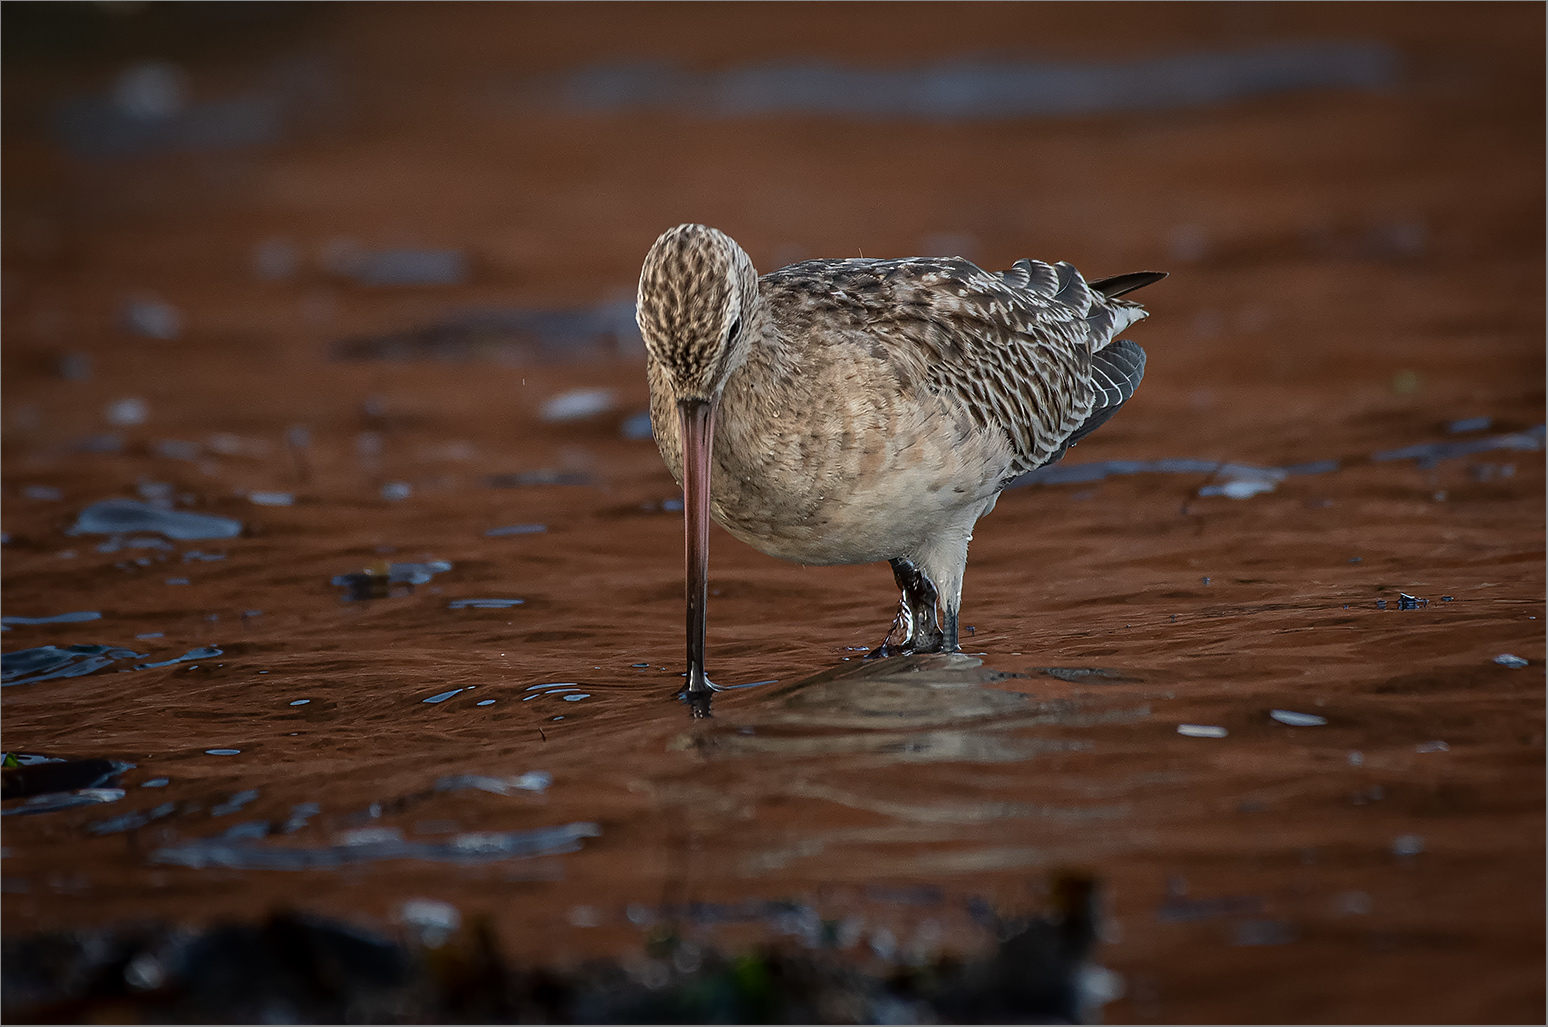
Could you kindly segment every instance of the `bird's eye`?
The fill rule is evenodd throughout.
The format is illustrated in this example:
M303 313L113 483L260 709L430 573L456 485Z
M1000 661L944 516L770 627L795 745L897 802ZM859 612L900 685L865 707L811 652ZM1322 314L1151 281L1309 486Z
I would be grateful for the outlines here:
M727 344L735 343L740 333L742 325L740 316L732 323L727 336Z

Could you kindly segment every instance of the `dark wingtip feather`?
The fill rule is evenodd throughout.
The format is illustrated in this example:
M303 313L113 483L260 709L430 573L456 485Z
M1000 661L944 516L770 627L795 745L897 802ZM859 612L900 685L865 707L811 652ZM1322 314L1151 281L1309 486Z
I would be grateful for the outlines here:
M1167 277L1169 273L1153 271L1142 271L1113 276L1096 281L1087 283L1089 288L1099 293L1106 299L1111 299L1155 283Z
M1066 441L1065 448L1080 441L1107 421L1130 399L1143 378L1147 356L1141 347L1129 340L1120 340L1092 357L1092 383L1096 393L1096 403L1090 416Z

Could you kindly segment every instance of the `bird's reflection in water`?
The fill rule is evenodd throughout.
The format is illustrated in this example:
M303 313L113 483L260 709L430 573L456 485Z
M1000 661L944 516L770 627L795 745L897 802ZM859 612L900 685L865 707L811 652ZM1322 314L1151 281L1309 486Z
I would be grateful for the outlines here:
M1010 870L1044 863L1063 853L1104 845L1128 811L1125 802L1091 802L1036 774L985 774L953 770L949 765L1008 765L1051 755L1090 751L1094 745L1083 728L1142 720L1150 711L1109 694L1070 697L1067 687L1044 699L1036 678L985 667L980 659L960 654L929 654L847 662L797 682L752 693L673 739L669 747L695 759L721 763L710 776L698 772L648 785L661 803L689 809L697 831L731 831L736 872L753 877L786 870L797 864L821 865L833 880L862 865L868 873L949 874Z
M1090 744L1078 739L1030 736L1016 729L1045 725L1080 726L1111 719L1113 710L1099 712L1066 699L1042 700L1004 686L1031 681L1026 675L985 668L980 659L960 654L920 654L846 663L764 694L755 708L739 708L735 716L705 724L695 733L679 737L673 748L697 750L705 755L870 756L865 762L1010 762L1046 753L1087 749ZM1134 710L1129 716L1142 716L1149 711Z
M836 727L919 727L1005 714L1024 709L1030 701L1025 694L984 687L1018 679L1025 680L1025 675L984 668L980 659L962 654L920 654L850 662L772 691L767 698L766 722Z

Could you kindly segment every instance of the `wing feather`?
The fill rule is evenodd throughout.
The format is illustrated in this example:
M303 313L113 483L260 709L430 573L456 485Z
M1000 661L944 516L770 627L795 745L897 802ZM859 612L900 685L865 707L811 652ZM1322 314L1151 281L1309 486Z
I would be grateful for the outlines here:
M1020 259L1007 271L989 273L960 258L938 258L818 260L791 265L763 277L762 289L779 313L782 332L862 337L879 350L905 388L925 388L977 429L1003 432L1014 455L1013 475L1057 459L1073 440L1096 426L1126 401L1138 381L1129 347L1138 353L1138 374L1143 372L1143 352L1131 343L1112 344L1115 334L1145 315L1133 302L1111 299L1091 287L1072 265Z

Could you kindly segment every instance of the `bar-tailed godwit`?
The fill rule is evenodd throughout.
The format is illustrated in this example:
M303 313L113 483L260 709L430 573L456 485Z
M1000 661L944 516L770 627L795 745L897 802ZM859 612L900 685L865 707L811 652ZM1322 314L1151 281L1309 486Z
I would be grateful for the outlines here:
M1146 315L1142 307L1119 297L1165 276L1143 271L1088 283L1070 264L1019 260L1007 271L988 273L963 258L810 260L758 277L750 258L730 237L706 225L684 224L661 234L645 257L638 290L637 317L648 355L652 427L663 459L685 492L688 696L702 712L714 687L704 673L709 518L745 543L776 557L813 565L889 561L902 594L898 615L877 654L957 651L961 588L972 529L1016 476L1054 461L1127 402L1144 373L1144 350L1116 335Z

